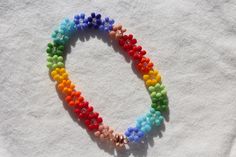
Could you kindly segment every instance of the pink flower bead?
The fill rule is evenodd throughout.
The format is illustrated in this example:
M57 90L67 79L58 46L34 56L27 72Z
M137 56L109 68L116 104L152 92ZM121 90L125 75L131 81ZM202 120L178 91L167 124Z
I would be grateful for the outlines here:
M114 25L113 28L109 33L109 34L112 38L117 40L121 38L122 37L124 32L126 32L126 29L122 28L122 25L118 24L119 25Z
M96 136L101 138L102 139L107 139L107 138L111 140L113 138L113 134L114 130L108 126L103 124L99 126L98 130L94 133L95 135Z

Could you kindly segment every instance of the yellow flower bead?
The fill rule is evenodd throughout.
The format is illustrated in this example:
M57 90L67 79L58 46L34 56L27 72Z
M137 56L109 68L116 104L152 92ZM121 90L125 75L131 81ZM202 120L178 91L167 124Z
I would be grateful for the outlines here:
M61 82L64 80L68 79L68 74L65 69L66 68L58 68L54 69L51 73L52 78L58 82L60 83Z
M147 86L153 86L158 83L160 82L161 78L161 76L160 76L158 71L156 70L150 70L148 74L143 75L143 79L145 82Z

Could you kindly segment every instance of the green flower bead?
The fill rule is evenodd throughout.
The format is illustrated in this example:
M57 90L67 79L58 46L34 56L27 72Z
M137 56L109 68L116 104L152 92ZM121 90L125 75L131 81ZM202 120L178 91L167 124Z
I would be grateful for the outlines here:
M167 96L165 99L159 100L155 102L152 103L151 107L157 111L159 111L163 112L167 110L168 108L168 101Z
M166 87L162 84L158 83L154 86L151 86L147 89L149 90L151 99L153 104L152 106L155 110L160 111L164 111L168 108L167 91L165 88Z
M55 55L51 56L49 55L47 59L48 63L47 62L47 67L51 70L52 70L56 68L60 68L64 67L63 58L62 56Z
M53 43L48 43L47 47L48 45L48 47L46 51L48 54L49 55L51 56L55 55L62 56L64 50L64 46L59 44Z

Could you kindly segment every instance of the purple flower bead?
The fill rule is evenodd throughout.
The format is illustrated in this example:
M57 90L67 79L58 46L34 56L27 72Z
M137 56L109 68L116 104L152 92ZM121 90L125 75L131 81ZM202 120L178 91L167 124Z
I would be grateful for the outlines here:
M78 30L82 30L86 28L87 26L88 28L88 21L85 17L85 14L81 13L80 15L75 15L74 18L74 22L76 26L76 27Z
M137 143L141 141L141 140L144 136L144 132L138 128L136 127L129 127L125 133L126 136L130 142L134 142Z
M102 22L102 23L99 28L102 30L103 30L108 32L112 30L114 22L115 22L113 19L109 19L109 17L106 17Z
M88 23L88 27L91 28L93 28L98 29L102 23L101 16L102 15L98 14L96 15L95 13L91 13L91 17L90 15L87 19Z

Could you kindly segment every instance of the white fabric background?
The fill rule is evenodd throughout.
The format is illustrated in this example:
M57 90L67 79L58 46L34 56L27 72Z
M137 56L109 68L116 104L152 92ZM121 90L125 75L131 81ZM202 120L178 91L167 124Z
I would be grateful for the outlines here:
M236 157L236 152L236 55L236 0L170 0L166 1L160 0L133 0L129 2L125 0L113 1L103 0L47 0L0 0L0 106L0 157L60 157L64 156L71 157L83 156L88 157L128 156L169 157ZM143 47L148 51L148 56L155 62L155 67L159 69L168 90L170 113L166 115L167 119L164 126L157 130L152 131L145 144L135 145L127 150L116 150L103 143L88 134L84 128L77 124L66 110L55 89L55 83L50 80L46 66L46 45L50 40L50 35L52 31L64 17L71 17L80 11L88 14L94 11L106 16L110 16L127 28L129 33L133 33ZM72 79L88 100L102 116L107 124L122 132L130 125L134 125L136 117L148 110L150 99L143 82L137 75L131 63L116 46L107 44L106 36L93 32L88 35L82 33L78 40L74 39L71 51L67 56L66 65Z

